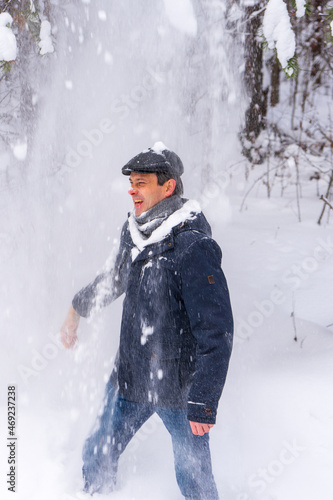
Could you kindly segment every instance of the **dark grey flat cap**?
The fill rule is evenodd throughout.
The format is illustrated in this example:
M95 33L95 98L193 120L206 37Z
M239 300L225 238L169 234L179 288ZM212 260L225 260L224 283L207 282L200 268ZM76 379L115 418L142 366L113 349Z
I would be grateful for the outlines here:
M159 172L174 176L180 177L184 173L184 168L181 160L177 154L166 148L162 142L156 142L153 147L140 153L131 159L122 169L122 173L125 175L129 175L133 172L144 173L157 173Z

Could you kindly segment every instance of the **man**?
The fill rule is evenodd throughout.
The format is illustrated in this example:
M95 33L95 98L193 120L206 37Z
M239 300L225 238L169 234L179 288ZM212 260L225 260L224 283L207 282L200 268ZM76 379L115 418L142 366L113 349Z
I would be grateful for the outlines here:
M181 198L183 165L179 157L160 143L156 143L153 147L137 155L123 167L122 174L129 176L131 186L129 193L133 200L134 208L122 230L119 250L113 266L102 273L89 285L76 294L61 331L63 344L69 349L75 345L80 316L88 317L92 311L105 306L125 292L119 347L115 367L107 384L103 411L98 420L95 432L86 440L83 451L83 474L85 482L85 491L105 493L114 490L119 457L133 436L148 418L157 412L172 437L177 482L184 497L189 500L218 500L218 494L212 473L208 433L215 423L218 403L225 382L232 346L233 321L227 285L221 266L221 249L211 237L210 227L196 202Z

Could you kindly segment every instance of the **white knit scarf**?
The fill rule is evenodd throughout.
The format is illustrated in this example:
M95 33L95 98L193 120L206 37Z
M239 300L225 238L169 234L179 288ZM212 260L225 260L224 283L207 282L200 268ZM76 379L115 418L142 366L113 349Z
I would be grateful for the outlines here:
M140 254L145 247L160 242L170 234L172 230L172 228L188 220L193 220L201 210L199 203L194 200L187 200L182 207L174 212L155 229L147 239L139 229L133 213L131 213L128 220L129 222L129 228L132 240L135 246L132 249L132 262Z

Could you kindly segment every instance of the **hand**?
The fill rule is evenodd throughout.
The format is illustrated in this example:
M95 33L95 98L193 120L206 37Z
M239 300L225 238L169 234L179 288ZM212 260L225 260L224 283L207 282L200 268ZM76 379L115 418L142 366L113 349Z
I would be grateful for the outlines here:
M80 315L76 312L74 308L71 306L68 312L64 323L61 328L61 339L64 346L68 349L73 348L78 339L77 336L77 331L79 324L80 319Z
M190 423L191 429L194 435L196 435L203 436L204 434L209 432L210 430L214 425L215 424L209 424L194 422L190 421Z

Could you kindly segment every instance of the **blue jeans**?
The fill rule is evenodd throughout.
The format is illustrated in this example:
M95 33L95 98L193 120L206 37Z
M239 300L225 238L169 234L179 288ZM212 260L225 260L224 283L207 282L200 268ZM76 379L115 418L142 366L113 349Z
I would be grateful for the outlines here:
M96 492L107 493L113 490L116 483L116 479L119 457L135 434L146 421L156 412L162 420L172 439L176 477L178 485L183 496L188 500L218 500L218 494L212 472L208 433L203 436L195 436L192 432L186 414L186 410L162 408L147 404L141 404L128 401L120 396L109 381L106 387L103 413L98 417L95 431L86 439L83 450L83 475L85 483L85 491L92 493Z

